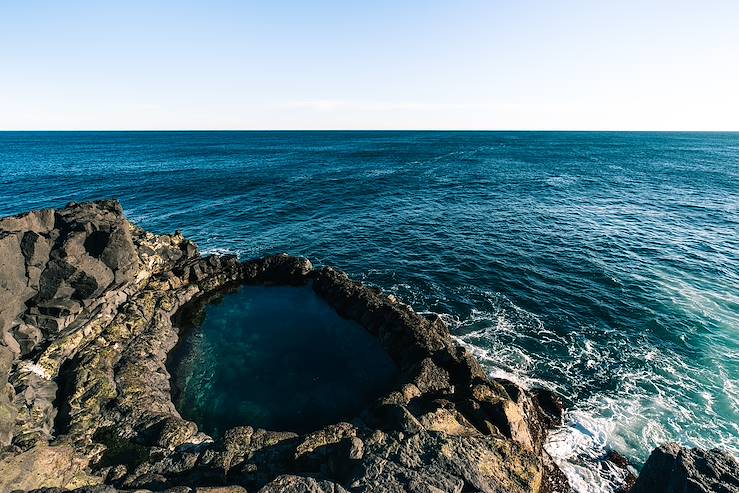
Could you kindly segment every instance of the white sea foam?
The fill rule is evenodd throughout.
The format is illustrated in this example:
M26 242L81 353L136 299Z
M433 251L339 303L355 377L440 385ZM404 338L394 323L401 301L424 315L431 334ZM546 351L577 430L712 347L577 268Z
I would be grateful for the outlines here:
M594 339L587 327L562 335L547 329L540 318L522 309L500 295L490 295L490 310L473 310L465 320L445 313L440 316L449 324L457 340L476 355L493 377L509 379L525 387L543 386L563 393L572 403L566 413L564 425L551 433L545 447L567 476L576 493L614 493L624 481L627 473L604 459L612 449L640 465L657 444L675 441L687 446L721 447L735 454L739 453L739 425L726 417L726 409L737 409L736 386L721 365L710 367L686 360L683 356L669 349L616 337ZM604 389L588 391L587 379L605 382ZM546 359L536 352L544 344L548 350ZM549 375L546 380L537 375Z
M559 176L553 176L547 179L546 180L547 185L555 187L563 187L574 184L577 180L577 178L573 176L567 175L563 175Z
M201 250L201 254L206 255L233 255L240 256L241 252L237 250L233 249L226 248L212 247L207 247Z

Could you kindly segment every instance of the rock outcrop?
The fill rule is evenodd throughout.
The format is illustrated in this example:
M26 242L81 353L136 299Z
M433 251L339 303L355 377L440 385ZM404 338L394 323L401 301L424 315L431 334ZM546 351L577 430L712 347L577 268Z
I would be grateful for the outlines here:
M707 451L699 449L687 449L671 443L656 448L649 457L636 481L631 493L739 493L739 463L731 456L717 449Z
M81 488L80 492L123 490L309 492L546 492L567 491L567 481L542 447L548 430L561 419L561 408L553 395L529 392L508 381L490 379L472 355L456 344L441 319L424 317L381 291L353 282L346 274L328 267L316 271L308 260L282 255L241 263L233 256L200 256L195 245L180 235L153 235L127 222L117 201L103 201L29 213L0 221L0 492L41 488ZM400 376L394 389L354 418L304 435L251 428L246 422L215 440L199 431L196 424L182 418L172 402L166 355L178 341L177 314L238 283L299 285L307 283L343 317L352 319L376 336L398 367Z
M563 406L557 395L541 390L528 391L511 382L489 378L473 356L456 344L440 318L420 316L406 305L331 268L315 270L309 260L281 255L240 263L235 256L200 256L195 245L179 234L155 235L128 223L117 201L101 201L0 219L0 492L21 491L112 493L119 491L168 491L173 493L374 492L569 492L567 480L542 447L549 429L562 423ZM196 315L209 300L241 284L309 285L342 316L355 321L376 337L395 363L400 375L394 389L349 421L336 423L306 434L252 428L248 423L228 430L217 440L199 431L196 424L182 418L172 402L166 358L178 339L177 320ZM739 492L739 467L734 459L720 451L687 450L672 444L654 450L631 491L635 493Z

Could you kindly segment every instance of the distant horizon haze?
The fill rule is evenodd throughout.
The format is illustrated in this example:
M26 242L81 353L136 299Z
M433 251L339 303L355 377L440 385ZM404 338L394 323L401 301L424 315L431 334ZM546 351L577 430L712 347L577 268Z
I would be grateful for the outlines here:
M385 129L359 128L348 128L344 129L332 128L303 129L299 128L271 129L242 129L238 128L228 129L169 128L155 129L106 129L0 129L0 133L154 133L221 133L225 132L266 133L405 133L502 133L581 133L626 134L633 133L656 134L739 134L739 130L664 130L632 129L628 130L608 129L453 129L435 128L427 129L417 128L401 129L389 128Z

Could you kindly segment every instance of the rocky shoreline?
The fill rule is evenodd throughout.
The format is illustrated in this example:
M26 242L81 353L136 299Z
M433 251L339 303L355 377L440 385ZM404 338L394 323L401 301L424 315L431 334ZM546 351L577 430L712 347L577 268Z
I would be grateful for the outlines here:
M350 280L346 274L330 268L316 269L305 259L281 255L240 263L235 256L200 256L195 245L180 234L156 235L128 223L117 201L98 201L0 219L0 492L52 488L109 491L125 490L307 492L568 492L567 480L543 447L548 430L562 422L562 407L557 397L543 390L524 390L512 382L489 378L474 357L455 343L441 319L421 316L391 296ZM357 322L377 338L398 367L400 376L395 388L356 417L303 435L237 426L215 441L179 414L172 401L166 357L178 340L177 316L183 306L237 284L309 285L342 316ZM669 446L654 451L632 491L739 491L739 469L733 458L719 452L690 451ZM654 480L667 475L672 482Z

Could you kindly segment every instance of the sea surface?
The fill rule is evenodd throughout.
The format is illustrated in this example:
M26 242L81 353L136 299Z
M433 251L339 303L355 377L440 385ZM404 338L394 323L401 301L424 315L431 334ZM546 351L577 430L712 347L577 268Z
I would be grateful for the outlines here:
M441 313L460 342L472 348L492 374L554 389L568 400L567 424L552 435L547 446L580 492L611 492L620 475L598 462L612 448L640 465L655 445L670 440L689 446L722 447L739 456L739 133L325 132L0 133L0 215L100 198L119 197L129 217L143 227L163 234L179 228L206 252L234 252L245 258L287 252L339 267L358 279L392 292L419 311Z

